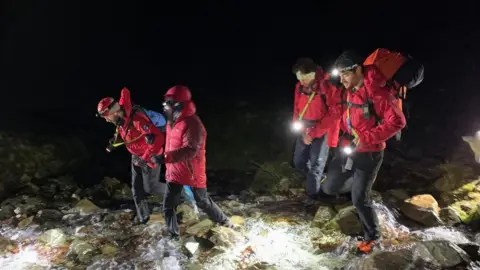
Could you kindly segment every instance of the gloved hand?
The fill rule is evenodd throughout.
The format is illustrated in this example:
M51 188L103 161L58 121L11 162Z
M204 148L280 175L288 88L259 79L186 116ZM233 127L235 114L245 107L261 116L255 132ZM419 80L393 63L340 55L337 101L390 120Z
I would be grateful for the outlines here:
M162 153L162 155L153 155L151 158L151 162L155 163L160 165L160 164L164 163L165 159L165 157Z
M147 162L145 161L141 158L137 156L134 156L133 159L133 164L136 166L141 167L145 167L147 166Z

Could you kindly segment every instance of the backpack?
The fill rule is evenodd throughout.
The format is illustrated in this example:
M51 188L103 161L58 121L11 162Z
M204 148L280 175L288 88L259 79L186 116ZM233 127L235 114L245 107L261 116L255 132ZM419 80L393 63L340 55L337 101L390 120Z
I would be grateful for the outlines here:
M161 113L151 110L135 105L132 109L132 116L136 111L140 111L144 113L150 120L153 124L163 132L167 131L166 130L166 124L167 122L165 116Z
M366 67L374 65L387 79L386 86L394 90L394 94L398 101L399 108L403 111L403 102L406 98L407 90L417 86L424 80L424 66L411 56L404 53L393 51L383 48L378 48L366 58L363 64ZM376 114L371 99L367 95L365 104L347 104L350 106L363 108L365 118L369 119L370 115L374 116L379 124L382 123L382 119ZM401 131L394 136L398 142L401 138Z

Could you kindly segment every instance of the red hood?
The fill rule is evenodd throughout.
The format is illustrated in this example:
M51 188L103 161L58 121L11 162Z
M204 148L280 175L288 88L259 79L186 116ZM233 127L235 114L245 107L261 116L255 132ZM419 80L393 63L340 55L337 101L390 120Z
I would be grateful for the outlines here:
M387 81L385 77L376 67L372 65L370 66L365 67L364 72L364 84L365 84L367 88L374 90L385 87Z
M191 92L188 87L181 85L176 85L171 88L166 92L165 97L166 99L167 97L177 102L182 102L183 104L183 109L181 110L181 114L177 120L177 121L185 117L187 117L195 114L196 112L196 107L193 101L192 102L192 97Z
M127 120L130 116L132 109L132 104L129 90L125 87L124 87L121 92L121 96L119 102L119 103L123 108L125 112L125 117Z

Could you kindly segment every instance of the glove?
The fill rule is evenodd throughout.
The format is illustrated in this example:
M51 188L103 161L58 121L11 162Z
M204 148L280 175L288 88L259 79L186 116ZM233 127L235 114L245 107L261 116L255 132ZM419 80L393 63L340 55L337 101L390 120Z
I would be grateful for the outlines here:
M140 158L141 157L135 156L134 157L133 164L136 166L141 167L145 167L147 166L147 162Z
M160 164L164 163L165 159L164 155L153 155L151 158L151 162L158 164Z

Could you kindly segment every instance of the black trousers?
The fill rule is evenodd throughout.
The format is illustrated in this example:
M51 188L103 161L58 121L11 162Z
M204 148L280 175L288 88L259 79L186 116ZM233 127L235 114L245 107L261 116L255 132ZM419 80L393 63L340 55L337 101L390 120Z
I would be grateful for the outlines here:
M345 170L344 167L348 158L338 149L329 166L327 177L322 184L322 189L326 194L335 195L346 189L345 185L351 184L351 190L352 204L356 207L358 215L364 230L366 241L375 240L382 236L379 228L378 218L373 208L369 194L377 175L383 161L383 151L379 152L356 152L351 155L353 162L352 170Z
M181 197L182 195L183 185L169 182L167 180L164 198L164 215L166 224L171 235L178 236L179 234L178 224L176 214L176 208L180 203ZM223 224L228 221L228 218L211 198L208 194L206 188L197 188L191 187L197 206L213 221L220 224Z

